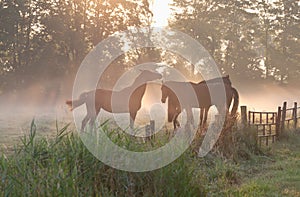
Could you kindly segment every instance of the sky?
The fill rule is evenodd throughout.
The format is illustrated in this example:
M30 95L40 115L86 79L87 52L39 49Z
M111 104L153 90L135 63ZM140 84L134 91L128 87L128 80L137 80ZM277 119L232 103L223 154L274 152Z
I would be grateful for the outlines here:
M151 11L152 9L154 20L154 24L152 25L160 27L167 26L168 24L168 17L170 16L171 12L171 10L169 4L172 3L172 0L152 0Z

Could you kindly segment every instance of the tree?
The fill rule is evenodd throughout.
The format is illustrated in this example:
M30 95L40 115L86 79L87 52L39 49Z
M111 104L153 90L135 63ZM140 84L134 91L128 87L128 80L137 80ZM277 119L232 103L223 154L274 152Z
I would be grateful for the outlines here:
M274 3L277 6L271 11L276 17L274 27L275 33L270 54L270 60L272 64L276 69L275 75L282 84L288 81L292 81L299 78L300 71L299 66L300 68L299 43L299 25L300 15L298 1L293 0L289 1L283 1L281 0Z
M298 73L299 64L297 52L297 44L299 45L298 27L299 21L299 7L296 1L279 1L271 3L265 0L247 1L229 0L231 1L214 1L216 0L205 1L175 0L173 5L175 11L174 18L171 24L174 28L178 29L188 34L200 42L210 53L216 61L222 72L230 74L233 78L245 80L261 79L268 78L275 80L286 80L293 73Z
M10 82L11 86L19 86L39 79L43 80L49 78L63 76L67 74L74 73L87 53L97 44L104 39L118 31L124 31L131 27L135 26L139 27L145 25L151 14L147 0L109 0L105 1L95 0L46 0L42 1L38 0L0 0L0 19L7 22L0 24L0 56L1 68L0 74L2 78L6 72L7 77L11 78L11 82L16 81L15 85Z

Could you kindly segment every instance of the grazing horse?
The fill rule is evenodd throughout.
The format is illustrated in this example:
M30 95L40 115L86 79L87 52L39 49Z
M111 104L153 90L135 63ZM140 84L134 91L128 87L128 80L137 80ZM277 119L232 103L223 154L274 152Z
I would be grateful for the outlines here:
M146 89L147 82L162 78L161 74L145 70L143 70L138 76L135 80L132 85L123 89L119 91L115 91L104 89L98 89L91 91L82 93L77 100L67 100L66 104L71 107L71 110L81 105L86 104L87 113L85 117L82 122L81 131L83 131L88 121L90 122L90 125L93 125L97 116L101 109L113 113L130 113L130 127L133 128L133 127L137 112L141 107L141 101Z
M168 120L169 122L173 121L174 130L178 125L179 127L179 123L177 120L178 115L181 113L181 108L185 108L187 112L191 113L191 108L200 108L200 126L205 124L207 120L208 112L209 108L213 105L216 105L217 109L220 111L224 109L224 105L221 100L215 99L213 104L210 97L209 87L214 88L221 88L222 83L224 83L225 90L226 96L226 105L225 107L227 111L229 108L233 98L234 98L234 102L231 113L233 116L236 112L238 107L239 98L237 90L231 86L231 82L228 76L220 78L217 78L205 81L202 81L198 83L186 82L178 82L170 81L163 84L161 89L162 93L162 97L161 101L165 104L167 96L168 98ZM186 84L190 84L190 85L194 91L197 97L198 103L190 103L189 105L181 106L176 94L171 90L184 91Z

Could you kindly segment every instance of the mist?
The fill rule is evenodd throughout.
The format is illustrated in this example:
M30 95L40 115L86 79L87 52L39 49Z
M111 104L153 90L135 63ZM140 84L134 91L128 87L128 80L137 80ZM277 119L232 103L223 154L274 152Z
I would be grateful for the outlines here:
M248 85L242 84L237 83L236 89L238 90L240 97L240 106L245 105L247 106L248 110L257 111L264 111L277 112L278 106L282 106L284 101L287 101L289 107L293 106L295 102L299 101L300 95L300 89L294 86L290 85L280 85L271 83L271 84L264 83L256 85L249 87ZM235 86L234 82L232 86Z
M41 82L35 83L23 88L5 93L0 96L0 100L1 116L5 115L10 116L10 115L17 116L22 114L30 116L36 116L40 114L53 114L60 115L69 113L69 110L65 104L65 100L72 98L72 92L73 84L68 82L66 79L60 80L55 79L51 81ZM290 106L300 98L300 89L294 86L284 85L284 86L272 83L262 83L258 85L249 86L240 82L233 82L232 84L237 90L240 96L239 105L246 105L249 110L264 111L276 111L278 106L282 106L283 102L287 101ZM142 101L142 107L148 109L153 104L160 103L161 92L160 91L160 83L149 83Z
M0 140L0 144L6 144L8 138L12 141L17 141L19 137L29 132L30 124L34 118L37 127L37 133L43 135L54 135L56 131L56 123L61 128L68 123L71 123L74 129L72 113L65 104L65 101L72 98L72 93L73 83L72 79L58 79L56 78L50 81L37 82L22 88L1 94L0 99L0 131L4 137ZM292 107L294 103L300 98L300 91L297 87L290 85L280 85L273 83L263 83L255 85L249 85L242 82L232 81L232 85L236 88L239 93L239 106L246 105L248 110L255 111L267 111L276 112L278 106L282 106L284 101L288 101L288 107ZM161 85L158 83L148 83L142 102L142 107L138 112L136 120L138 124L145 124L158 113L161 115L160 119L166 119L167 104L161 104ZM98 115L98 120L102 121L108 118L115 118L109 113L103 111ZM83 117L87 113L83 104L81 107ZM199 112L194 110L196 120L199 116ZM123 114L124 118L129 120L129 114ZM214 110L211 108L210 115ZM165 121L165 123L170 124Z

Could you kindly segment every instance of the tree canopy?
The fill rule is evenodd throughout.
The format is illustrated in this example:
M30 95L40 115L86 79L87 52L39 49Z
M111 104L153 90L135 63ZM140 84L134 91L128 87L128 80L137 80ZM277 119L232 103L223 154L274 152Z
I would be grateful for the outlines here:
M291 82L299 77L300 68L299 37L299 21L300 17L299 6L299 2L295 0L286 1L282 0L273 1L261 0L250 1L250 0L243 1L233 0L220 1L210 0L198 0L194 1L188 0L174 0L173 7L175 11L174 17L171 21L171 27L178 29L188 34L200 42L212 55L223 72L229 74L234 78L244 81L251 80L268 79L284 83Z
M0 0L0 89L15 87L40 79L44 80L74 74L85 56L91 49L101 41L114 33L126 30L132 27L151 26L153 16L149 5L152 1L144 0L23 0ZM299 27L299 2L295 0L278 0L274 1L260 0L247 0L243 1L233 0L172 0L173 15L169 22L171 27L187 34L200 42L209 52L216 62L222 72L237 80L256 80L261 81L266 80L277 81L281 83L292 83L300 77ZM154 59L158 61L164 60L173 62L174 66L181 66L186 62L176 55L156 49L142 49L125 54L113 63L116 69L120 64L128 66ZM119 72L111 71L107 78L112 78ZM195 73L192 66L184 66L190 70L190 74Z
M119 31L123 31L129 28L143 26L147 25L152 16L147 0L73 0L0 0L0 64L1 86L16 87L39 78L46 79L73 73L78 67L85 56L92 48L102 40Z

